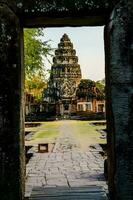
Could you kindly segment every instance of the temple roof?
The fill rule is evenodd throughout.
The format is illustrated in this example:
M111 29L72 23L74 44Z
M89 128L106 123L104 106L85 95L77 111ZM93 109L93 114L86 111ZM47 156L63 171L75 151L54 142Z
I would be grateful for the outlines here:
M70 41L70 40L67 34L65 32L61 39L61 41Z
M73 45L68 36L66 33L64 33L60 40L60 44L59 42L58 47L55 51L55 56L53 58L53 66L52 64L51 70L52 70L50 78L52 79L57 78L62 78L62 79L67 77L68 78L81 79L81 72L80 65L78 63L78 57L76 55L76 51L73 47Z

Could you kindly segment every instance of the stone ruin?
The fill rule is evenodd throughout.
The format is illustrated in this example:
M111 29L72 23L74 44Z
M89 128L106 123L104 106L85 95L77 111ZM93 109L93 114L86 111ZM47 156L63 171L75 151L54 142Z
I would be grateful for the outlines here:
M24 200L25 162L24 155L24 82L23 47L23 33L22 29L26 27L50 27L73 26L105 26L105 51L106 91L107 123L108 145L108 178L109 192L112 199L123 200L131 200L133 196L133 123L133 35L133 0L127 0L60 0L44 0L0 0L0 198L3 200Z
M76 118L84 118L80 116L79 117L79 113L85 116L85 115L93 120L97 112L98 114L102 113L101 116L102 117L104 116L105 108L105 97L104 93L97 88L95 82L88 79L81 79L82 76L80 66L78 63L78 58L76 55L76 51L73 47L73 44L66 33L65 33L60 40L58 47L55 51L55 56L53 59L53 64L51 67L51 72L47 88L44 92L44 99L46 107L45 112L51 112L51 105L54 106L55 113L58 117L65 118L71 118L72 116Z

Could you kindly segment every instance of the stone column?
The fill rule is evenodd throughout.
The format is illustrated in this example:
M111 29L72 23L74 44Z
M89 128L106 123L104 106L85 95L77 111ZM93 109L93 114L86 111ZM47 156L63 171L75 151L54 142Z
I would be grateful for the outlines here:
M24 122L23 105L23 71L21 67L23 66L21 56L23 57L22 40L22 31L20 27L19 20L12 10L6 5L0 3L0 199L5 200L22 200L24 192L24 176L25 172L24 167L24 132L23 126Z
M108 167L109 189L112 199L123 200L129 200L133 198L133 2L130 0L122 0L115 8L111 15L110 22L105 29L105 44L106 66L106 82L107 104L107 119L108 141Z

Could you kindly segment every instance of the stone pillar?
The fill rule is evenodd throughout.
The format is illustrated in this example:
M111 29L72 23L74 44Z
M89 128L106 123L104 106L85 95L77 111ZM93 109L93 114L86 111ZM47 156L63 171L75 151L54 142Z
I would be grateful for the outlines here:
M107 119L108 141L108 167L109 189L112 199L123 200L129 200L133 198L133 2L130 0L124 0L117 5L112 13L109 24L105 28L105 44L106 66L106 82L107 104Z
M24 167L24 131L23 127L24 121L23 106L23 70L21 69L22 63L21 55L23 56L22 51L23 53L21 42L22 44L22 31L20 27L19 20L10 8L6 5L0 3L0 199L5 200L22 200L24 192L24 176L25 172Z

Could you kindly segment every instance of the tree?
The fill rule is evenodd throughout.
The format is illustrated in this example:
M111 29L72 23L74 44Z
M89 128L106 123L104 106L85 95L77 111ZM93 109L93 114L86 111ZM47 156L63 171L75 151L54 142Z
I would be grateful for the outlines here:
M49 55L53 56L52 55L52 49L50 45L49 46L49 41L47 41L43 42L41 38L42 37L44 36L43 29L39 29L41 28L37 29L25 29L24 32L24 48L25 66L25 89L27 93L32 93L38 101L40 97L41 99L41 94L43 90L46 85L46 81L45 74L46 74L44 61L43 59L43 55L45 58Z
M43 29L38 28L40 29L25 29L24 32L24 47L25 63L25 67L26 79L28 75L30 78L32 75L37 74L43 74L44 72L44 67L43 56L48 57L46 56L51 55L52 49L50 45L49 46L49 41L47 41L43 42L40 38L44 36Z
M37 75L35 75L31 77L33 78L31 79L26 79L25 82L25 92L28 93L32 94L35 98L37 101L38 102L40 102L42 98L42 93L44 89L45 87L46 89L47 84L45 80L41 77Z
M96 82L96 86L101 92L105 93L105 79L101 79L103 80L100 80Z
M93 81L88 79L82 79L80 82L80 83L77 90L76 94L78 97L79 98L85 98L85 97L89 99L91 99L96 98L100 100L100 99L104 99L105 98L104 93L101 89L98 88L96 82Z

